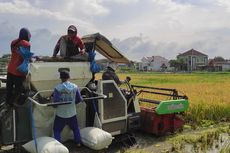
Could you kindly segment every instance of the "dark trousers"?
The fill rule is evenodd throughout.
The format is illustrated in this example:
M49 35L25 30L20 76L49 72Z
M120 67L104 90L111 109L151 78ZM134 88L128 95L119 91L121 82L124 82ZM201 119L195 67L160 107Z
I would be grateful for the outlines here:
M75 114L75 116L68 118L62 118L58 116L55 117L54 124L53 128L54 134L55 139L59 141L60 143L61 141L61 132L65 126L66 125L68 125L73 132L74 136L74 140L76 144L77 144L81 143L80 132L78 126L78 122L76 116Z
M23 81L25 80L25 76L16 76L10 73L7 73L6 92L7 90L6 98L6 102L11 106L13 106L13 103L16 103L20 96L23 91L24 93Z

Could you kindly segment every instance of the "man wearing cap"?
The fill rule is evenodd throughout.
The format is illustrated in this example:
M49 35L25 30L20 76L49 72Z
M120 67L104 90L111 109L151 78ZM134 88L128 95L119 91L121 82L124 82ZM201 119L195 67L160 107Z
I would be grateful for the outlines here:
M70 82L69 79L70 78L69 71L65 70L62 71L60 71L60 75L61 83L56 86L54 90L53 97L53 99L55 103L62 102L71 102L70 104L60 105L57 106L56 110L56 114L53 127L54 135L55 139L59 141L60 143L61 139L61 132L65 126L66 125L68 125L73 131L74 136L74 140L78 148L80 146L81 142L80 135L77 118L76 115L76 109L75 104L80 102L83 101L79 90L76 84Z
M117 64L114 62L110 62L107 67L107 69L102 75L102 80L114 80L118 86L119 86L127 81L129 82L131 80L130 77L127 77L126 80L122 81L121 81L115 72L117 68Z
M61 36L56 45L53 52L53 57L56 57L60 49L60 56L63 57L69 57L74 56L79 54L83 55L85 53L84 49L84 45L82 41L78 35L77 37L77 29L74 25L70 25L67 30L67 35L65 35Z

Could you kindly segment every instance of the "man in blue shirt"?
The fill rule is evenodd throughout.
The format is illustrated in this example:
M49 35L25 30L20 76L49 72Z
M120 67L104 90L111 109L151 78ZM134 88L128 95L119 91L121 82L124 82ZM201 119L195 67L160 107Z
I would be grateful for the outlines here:
M53 130L54 132L54 136L56 140L61 141L61 132L65 126L66 125L68 125L73 131L74 136L74 140L78 147L80 147L81 143L80 134L76 114L77 116L75 104L80 102L83 101L79 90L76 84L70 82L69 80L70 76L68 70L64 70L60 72L60 75L61 83L59 84L55 87L53 97L54 95L54 102L72 102L69 104L61 105L57 106L56 110L56 114L54 122Z

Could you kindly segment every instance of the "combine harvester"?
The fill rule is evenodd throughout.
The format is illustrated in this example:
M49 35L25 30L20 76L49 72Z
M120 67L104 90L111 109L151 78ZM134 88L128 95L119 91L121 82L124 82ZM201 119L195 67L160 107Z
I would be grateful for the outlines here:
M87 127L96 126L101 128L109 133L114 137L123 135L129 137L129 133L137 130L141 130L159 136L170 132L174 132L179 129L182 129L184 122L178 115L183 113L188 107L188 98L184 95L179 95L176 89L159 88L133 85L128 82L120 88L113 80L94 80L94 73L90 70L95 59L82 59L78 58L72 59L59 59L55 60L47 57L37 61L30 63L30 71L27 83L28 97L25 101L23 106L10 110L7 116L1 116L0 125L0 145L21 144L31 140L35 137L48 136L52 137L52 125L55 113L55 108L49 106L55 105L52 101L52 89L60 82L59 77L59 70L64 69L69 69L71 76L71 81L77 84L81 89L81 93L84 98L84 102L77 105L78 121L81 129ZM96 34L88 35L81 37L86 47L86 52L91 54L96 51L111 61L118 63L129 63L129 60L125 57L114 47L110 41L100 34L96 33ZM1 96L0 113L4 107L5 87L0 87L0 98ZM160 95L167 98L160 100L154 99L154 95ZM69 138L67 130L64 129L62 135L67 139ZM98 114L98 122L96 125L95 114ZM151 103L151 107L146 107L145 103ZM6 80L2 79L3 83Z

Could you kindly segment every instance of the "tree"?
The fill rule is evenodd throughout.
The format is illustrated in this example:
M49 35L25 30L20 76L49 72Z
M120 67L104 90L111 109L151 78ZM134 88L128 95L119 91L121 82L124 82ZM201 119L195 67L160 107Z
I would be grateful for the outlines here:
M178 63L179 70L183 71L187 71L188 70L187 67L187 63L182 59L177 59Z
M187 65L184 61L183 59L178 59L176 60L171 60L169 61L170 67L174 67L176 71L186 71L187 69Z
M1 57L3 58L7 58L11 56L10 54L5 54Z
M7 54L3 55L0 59L0 68L5 67L9 61L9 57L12 56L10 54Z
M223 57L219 56L215 57L214 56L214 61L219 62L224 62L225 60Z
M175 60L171 60L169 61L170 67L176 67L177 63L177 61Z
M161 66L161 71L164 71L162 72L166 71L167 67L164 62Z

